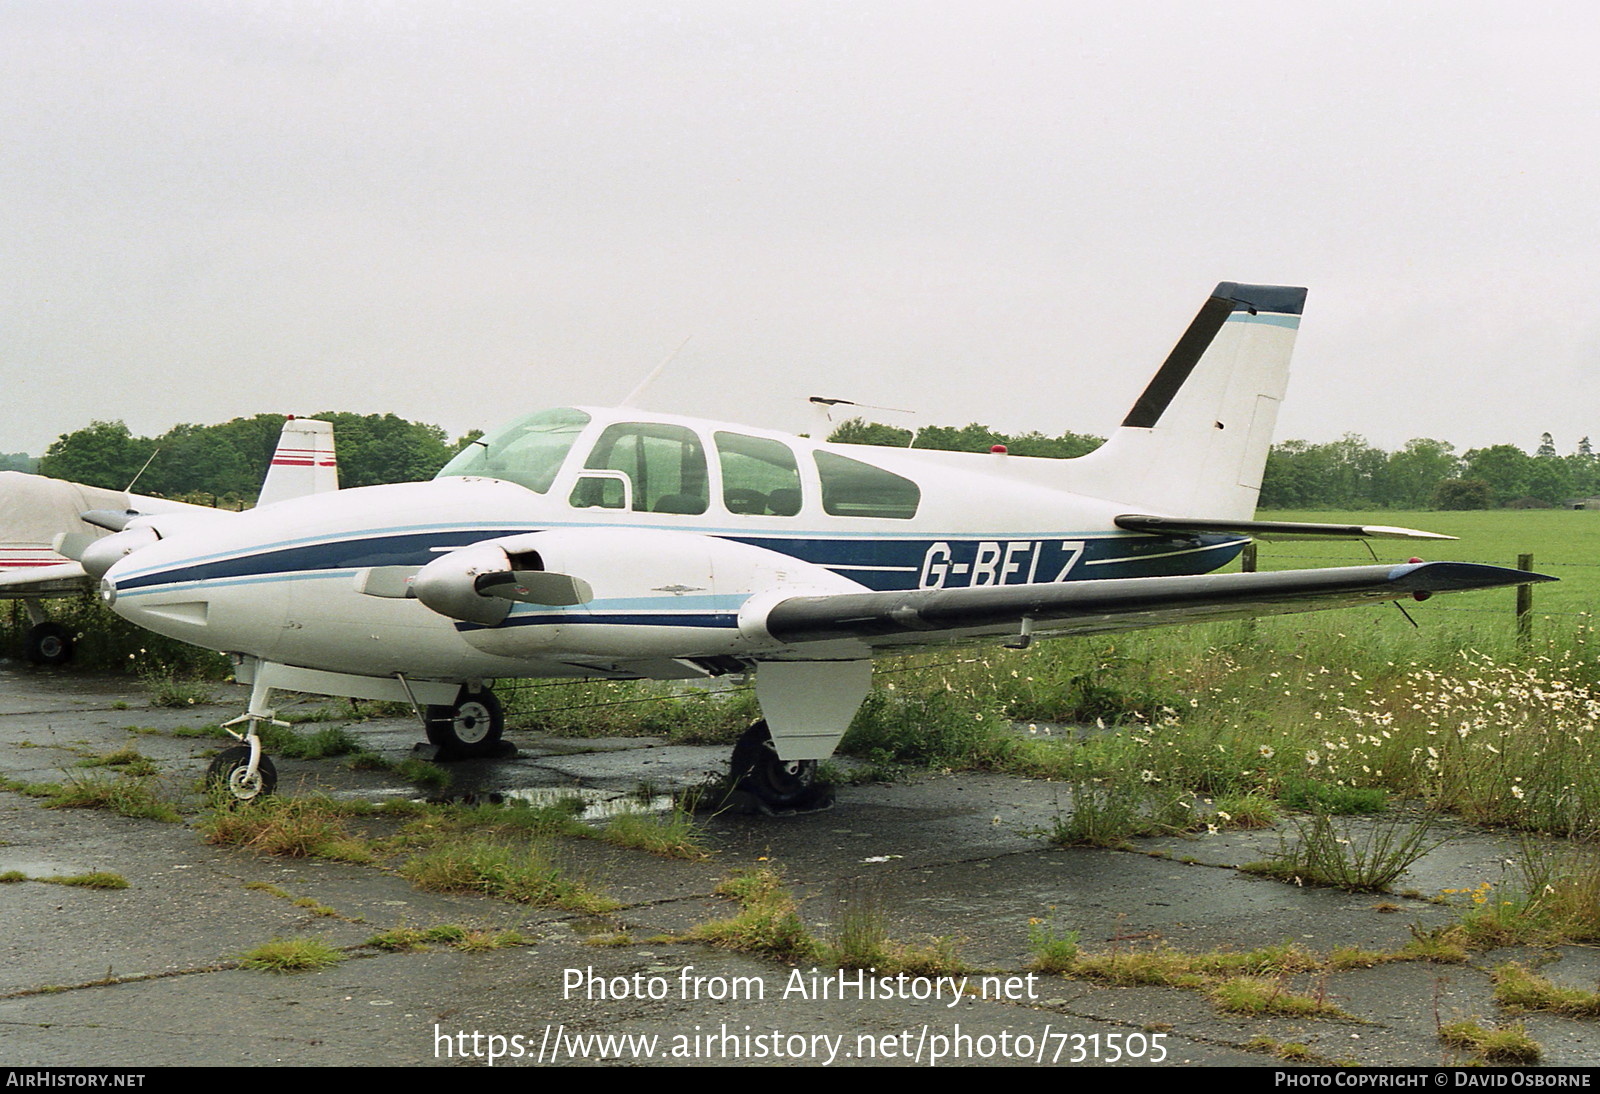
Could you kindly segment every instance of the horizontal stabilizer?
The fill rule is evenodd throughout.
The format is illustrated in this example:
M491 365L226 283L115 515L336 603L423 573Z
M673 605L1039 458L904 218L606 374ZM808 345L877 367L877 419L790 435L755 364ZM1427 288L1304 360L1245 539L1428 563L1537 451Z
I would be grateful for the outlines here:
M1269 572L1110 579L1077 582L798 597L780 602L768 612L762 624L772 637L786 643L849 639L886 647L912 641L925 645L933 632L945 631L953 639L1003 633L1027 620L1035 634L1082 634L1250 616L1293 613L1411 597L1552 581L1556 578L1519 570L1471 563L1434 562Z
M1115 524L1124 530L1167 535L1190 533L1237 533L1261 539L1382 538L1428 540L1454 540L1458 537L1399 527L1324 523L1163 517L1139 514L1125 514L1115 518Z

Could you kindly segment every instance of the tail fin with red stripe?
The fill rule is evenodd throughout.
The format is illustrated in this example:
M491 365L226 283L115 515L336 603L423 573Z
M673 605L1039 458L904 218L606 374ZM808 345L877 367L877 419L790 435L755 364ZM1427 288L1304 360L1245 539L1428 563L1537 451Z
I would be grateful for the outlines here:
M339 489L332 423L315 419L300 419L291 417L285 421L278 445L263 483L257 508L290 499Z

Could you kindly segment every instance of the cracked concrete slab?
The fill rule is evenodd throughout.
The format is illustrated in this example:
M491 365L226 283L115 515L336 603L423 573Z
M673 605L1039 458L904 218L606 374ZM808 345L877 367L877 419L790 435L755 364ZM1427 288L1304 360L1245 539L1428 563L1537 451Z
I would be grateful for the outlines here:
M57 781L110 770L76 765L130 745L156 763L158 792L189 810L181 824L134 819L99 810L46 808L21 792L0 791L0 869L36 879L112 870L129 886L105 891L30 880L0 886L7 933L0 945L0 1032L8 1065L327 1064L478 1065L494 1047L523 1054L496 1063L899 1064L945 1052L941 1064L1151 1065L1159 1047L1168 1064L1282 1066L1266 1045L1303 1045L1313 1062L1441 1066L1465 1059L1439 1043L1437 1023L1459 1017L1525 1022L1550 1064L1588 1066L1600 1059L1600 1029L1593 1020L1504 1014L1491 999L1491 969L1515 957L1563 984L1592 989L1600 972L1594 949L1578 946L1479 953L1460 966L1407 962L1283 976L1282 987L1341 1007L1342 1018L1246 1017L1222 1013L1202 990L1029 976L1030 931L1042 923L1076 931L1086 952L1240 950L1291 943L1324 956L1341 946L1395 952L1421 930L1449 925L1461 910L1431 901L1442 890L1501 884L1518 842L1457 825L1393 887L1416 896L1313 889L1248 875L1235 866L1268 856L1289 829L1139 841L1129 850L1055 849L1040 834L1067 804L1060 785L993 774L921 775L890 785L843 787L831 811L783 818L718 815L700 821L711 859L683 862L580 838L553 841L560 866L622 904L604 917L416 889L386 860L374 865L276 857L206 843L196 825L199 778L220 740L190 733L238 713L240 689L219 685L216 703L173 711L151 708L134 681L0 665L0 774L14 781ZM977 976L992 975L995 998L854 997L812 998L783 962L682 940L682 933L733 910L713 889L734 871L779 863L809 929L826 937L841 921L841 899L871 902L895 940L947 939ZM660 792L694 785L726 764L726 749L629 738L596 742L511 732L516 758L453 764L451 793L483 800L524 789L628 796L644 781ZM280 760L280 793L372 799L428 796L388 772L352 771L341 760ZM474 954L444 948L390 953L365 944L379 930L441 923L523 932L533 944ZM316 971L277 975L238 968L239 953L272 938L315 937L345 952L342 963ZM407 757L419 737L413 722L399 717L351 727L363 745L394 761ZM660 986L660 996L598 997L569 983L576 972L603 983ZM744 997L715 998L736 983L748 986ZM624 931L629 945L593 945Z

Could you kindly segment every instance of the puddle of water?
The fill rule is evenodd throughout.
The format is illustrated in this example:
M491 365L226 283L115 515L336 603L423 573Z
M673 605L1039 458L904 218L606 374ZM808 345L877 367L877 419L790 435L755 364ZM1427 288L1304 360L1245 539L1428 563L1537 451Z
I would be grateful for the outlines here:
M581 821L604 821L628 813L666 813L676 804L670 794L653 794L646 796L636 793L580 788L543 787L511 789L496 791L474 791L467 800L470 804L503 803L509 800L539 808L566 802L579 802L583 808L574 807L573 816ZM335 792L331 797L350 800L397 799L419 802L432 801L459 802L459 797L440 798L409 786L359 789Z
M529 804L537 808L574 800L581 801L584 807L573 814L580 820L603 820L629 813L662 813L670 810L674 803L670 795L659 794L646 797L638 794L580 788L522 788L503 792L505 797Z

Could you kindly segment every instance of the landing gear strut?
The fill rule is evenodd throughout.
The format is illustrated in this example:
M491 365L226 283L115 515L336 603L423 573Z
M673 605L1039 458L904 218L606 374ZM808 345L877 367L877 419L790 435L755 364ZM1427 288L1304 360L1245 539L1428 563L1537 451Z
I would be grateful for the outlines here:
M441 749L441 758L452 759L491 757L498 754L504 726L503 710L500 703L488 687L480 686L475 690L468 686L463 686L454 705L429 705L426 711L426 733L429 741Z
M265 754L257 729L258 723L264 721L287 728L288 723L276 719L276 711L267 707L273 689L258 664L246 713L223 724L222 728L241 743L220 753L208 768L205 781L206 788L214 797L235 804L242 805L272 795L277 779L274 763ZM242 723L248 726L243 734L233 727Z
M766 721L762 719L748 728L735 745L732 755L730 785L733 791L749 796L765 812L784 812L806 810L831 804L832 786L817 780L817 764L816 760L786 761L780 759Z

